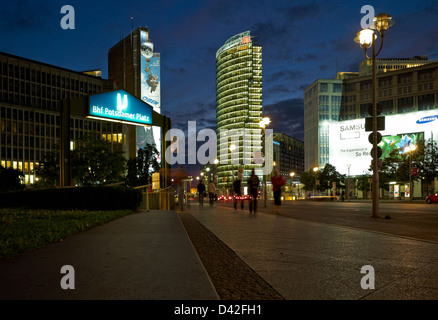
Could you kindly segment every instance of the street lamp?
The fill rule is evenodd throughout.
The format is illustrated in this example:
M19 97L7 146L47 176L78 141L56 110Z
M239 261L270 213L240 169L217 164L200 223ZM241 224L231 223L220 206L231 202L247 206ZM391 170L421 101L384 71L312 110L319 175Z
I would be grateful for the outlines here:
M317 176L316 174L319 169L318 167L314 167L313 170L315 174L315 185L313 193L313 198L315 198L315 193L317 182Z
M378 152L377 147L378 143L377 130L377 111L376 88L376 66L375 61L383 46L383 41L385 33L394 23L391 16L383 13L378 15L374 19L374 26L378 32L376 32L372 29L364 29L359 32L354 40L364 49L366 58L372 61L372 85L373 89L372 116L373 129L372 132L373 152L372 156L373 160L372 199L372 208L373 212L372 217L379 217L379 186L378 159ZM376 53L375 40L377 38L377 34L380 34L381 41L380 42L380 47ZM372 49L372 56L368 57L367 50L371 45Z
M414 201L413 200L413 193L412 174L412 152L416 150L416 146L414 145L409 145L404 148L405 153L409 153L409 178L410 196L410 202Z
M264 141L265 135L265 130L266 128L270 123L271 122L269 117L265 117L260 120L259 125L262 130L262 141ZM262 170L264 171L263 175L264 193L264 204L266 208L267 206L267 194L266 175L266 170ZM264 147L263 150L265 162L266 164L266 145L267 144L263 143Z
M292 191L292 187L293 179L295 175L295 172L291 172L290 174L291 180L291 184L290 182L291 186L291 190ZM293 196L293 192L290 192L292 193Z

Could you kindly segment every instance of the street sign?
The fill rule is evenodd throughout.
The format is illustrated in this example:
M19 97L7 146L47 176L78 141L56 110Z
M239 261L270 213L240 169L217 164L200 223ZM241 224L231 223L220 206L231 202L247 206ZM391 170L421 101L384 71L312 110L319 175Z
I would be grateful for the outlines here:
M373 131L373 119L372 117L369 117L365 118L365 130L366 132L370 132ZM381 116L377 117L377 130L381 131L385 130L385 116Z

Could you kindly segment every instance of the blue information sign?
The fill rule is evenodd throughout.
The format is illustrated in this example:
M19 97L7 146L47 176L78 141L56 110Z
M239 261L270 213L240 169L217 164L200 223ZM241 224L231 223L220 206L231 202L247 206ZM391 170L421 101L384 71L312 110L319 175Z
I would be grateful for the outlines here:
M113 91L90 96L89 105L89 116L128 122L135 124L152 125L152 107L123 90L116 90L118 91Z

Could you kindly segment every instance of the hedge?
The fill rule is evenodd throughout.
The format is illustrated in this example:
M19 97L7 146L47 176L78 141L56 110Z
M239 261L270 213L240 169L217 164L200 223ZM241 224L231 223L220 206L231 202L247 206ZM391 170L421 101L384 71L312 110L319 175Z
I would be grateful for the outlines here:
M140 205L142 197L141 192L127 187L117 186L113 187L85 187L63 188L39 189L27 189L20 191L0 193L0 208L19 207L34 209L78 210L136 210Z

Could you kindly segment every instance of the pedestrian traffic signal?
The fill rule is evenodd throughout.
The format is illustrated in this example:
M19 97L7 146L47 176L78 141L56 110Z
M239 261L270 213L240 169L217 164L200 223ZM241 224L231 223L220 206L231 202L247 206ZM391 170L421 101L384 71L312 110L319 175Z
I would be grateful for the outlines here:
M380 132L376 132L377 140L377 144L379 144L382 140L382 134L381 136ZM374 135L373 132L369 134L368 139L371 144L373 144L373 139Z
M382 150L378 145L377 147L377 158L380 158L382 155ZM371 155L373 159L374 157L374 148L371 149Z

